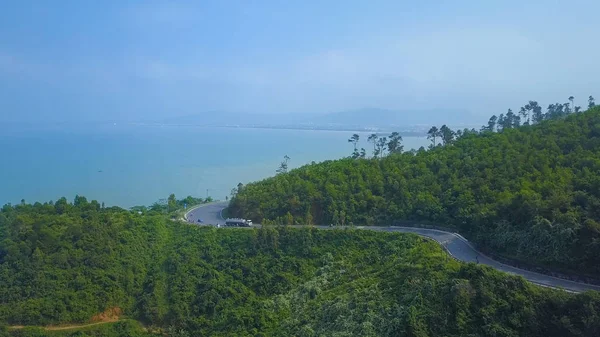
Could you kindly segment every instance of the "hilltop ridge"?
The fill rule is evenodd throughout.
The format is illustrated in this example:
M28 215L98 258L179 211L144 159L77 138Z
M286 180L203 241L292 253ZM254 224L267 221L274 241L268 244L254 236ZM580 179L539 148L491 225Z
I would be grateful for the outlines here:
M332 223L362 225L392 225L397 223L420 221L452 226L477 244L481 250L523 263L596 277L600 277L600 182L596 173L600 170L600 109L596 107L584 113L561 113L553 110L535 125L519 126L514 113L491 118L481 132L470 130L455 132L446 128L431 128L429 136L432 142L429 151L413 151L368 159L350 158L309 165L246 186L238 192L230 207L231 215L244 214L256 221Z

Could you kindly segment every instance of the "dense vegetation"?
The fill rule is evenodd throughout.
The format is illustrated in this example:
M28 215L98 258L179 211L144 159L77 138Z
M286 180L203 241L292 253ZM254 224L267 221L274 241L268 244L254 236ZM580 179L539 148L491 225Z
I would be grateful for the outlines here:
M144 336L164 332L171 336L230 335L277 336L441 336L489 335L500 336L591 336L600 333L600 295L594 292L577 295L536 287L519 278L503 274L486 267L452 261L438 245L415 235L346 230L322 231L311 229L268 228L257 230L202 228L169 220L165 215L140 214L116 208L103 208L78 196L73 204L62 199L54 203L5 205L0 212L0 321L7 325L38 325L85 322L110 308L120 308L126 317L140 321L147 329L128 321L64 331L44 331L38 328L14 330L0 327L0 335L27 336Z
M481 131L465 130L457 134L446 127L430 129L431 149L383 155L384 145L374 141L374 158L366 159L355 151L353 157L305 166L263 181L239 187L230 207L230 214L265 222L310 224L369 225L388 225L406 221L427 221L456 228L484 249L513 259L600 277L600 123L600 110L590 97L590 109L583 113L572 113L568 104L552 104L545 115L535 101L522 108L525 121L511 112L492 119Z

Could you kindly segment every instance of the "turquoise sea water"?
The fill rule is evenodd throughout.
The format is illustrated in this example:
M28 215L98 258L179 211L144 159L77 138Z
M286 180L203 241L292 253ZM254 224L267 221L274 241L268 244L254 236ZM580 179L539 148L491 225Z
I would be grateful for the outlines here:
M0 147L3 159L0 165L0 204L19 202L22 198L29 202L55 200L63 196L72 199L77 194L112 205L127 207L138 205L148 205L174 192L179 198L189 195L200 197L212 196L217 199L224 199L239 182L246 183L272 176L286 153L290 158L290 169L315 161L341 158L350 154L353 148L347 141L353 132L255 129L114 125L71 128L13 128L0 130ZM420 137L404 137L405 149L416 148L427 144L427 139ZM366 143L366 134L362 134L362 146L368 149L372 146Z

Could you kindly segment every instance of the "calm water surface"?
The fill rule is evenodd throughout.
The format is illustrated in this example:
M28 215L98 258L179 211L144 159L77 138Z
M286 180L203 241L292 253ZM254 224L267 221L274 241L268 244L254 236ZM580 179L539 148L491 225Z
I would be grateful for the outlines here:
M347 141L353 132L185 127L131 126L110 125L99 127L25 129L13 128L0 130L0 147L3 153L3 161L0 165L0 204L19 202L22 198L29 202L55 200L63 196L71 199L77 194L113 205L128 207L135 205L148 205L173 193L180 197L189 195L222 199L240 182L245 183L262 179L273 175L285 154L291 158L290 169L312 162L341 158L350 155L353 147ZM405 150L428 144L424 137L404 137ZM366 143L367 134L361 134L362 146L368 149L372 146Z

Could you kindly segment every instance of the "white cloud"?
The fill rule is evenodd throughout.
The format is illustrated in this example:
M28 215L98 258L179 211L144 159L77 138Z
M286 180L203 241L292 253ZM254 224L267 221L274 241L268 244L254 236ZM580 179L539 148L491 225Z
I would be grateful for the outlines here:
M531 99L548 100L560 94L569 96L569 86L578 81L568 73L579 74L585 68L594 76L591 53L575 53L551 48L561 45L561 35L547 41L525 34L513 27L491 26L466 29L458 27L439 29L413 36L399 35L342 48L324 50L316 53L288 58L217 63L183 62L181 58L168 57L144 58L140 56L120 64L108 65L78 75L107 77L97 84L126 81L133 76L164 93L160 98L190 102L199 105L194 109L207 109L203 104L211 104L210 109L281 112L312 111L328 111L366 106L375 106L387 108L448 107L482 110L482 114L490 114L485 108L504 109ZM566 77L564 85L553 81L554 73ZM589 95L581 91L590 88L577 83L582 88L573 88L573 94ZM5 57L0 62L6 66L10 60ZM159 98L143 95L149 100ZM143 94L143 89L131 88L138 91Z
M592 44L595 23L587 24L587 30L565 27L542 36L539 31L509 24L476 24L465 22L459 24L432 26L416 34L388 32L385 36L375 36L371 39L358 39L352 43L315 52L280 55L276 49L272 54L262 53L253 59L242 54L220 60L210 48L203 49L192 44L176 49L182 54L153 52L155 48L169 49L169 41L163 38L149 49L132 48L123 58L77 64L34 64L0 51L0 72L17 76L26 76L56 83L68 81L76 87L103 93L108 97L115 92L127 93L132 102L141 100L150 105L161 100L171 101L174 108L178 104L196 104L184 108L199 111L211 109L228 110L283 112L312 111L331 111L369 106L386 108L449 107L479 110L488 116L490 107L497 110L515 106L529 99L537 99L545 103L559 95L582 97L594 93L585 91L600 86L600 76L595 59L598 47ZM125 16L137 25L157 25L158 29L143 32L152 38L152 31L160 32L164 26L190 24L199 19L200 12L195 8L179 4L143 4L128 9ZM195 54L207 56L194 58Z

